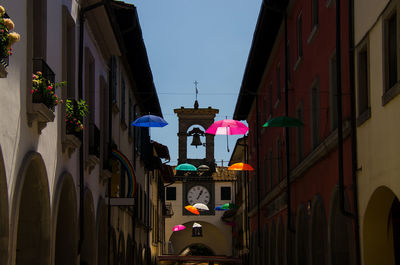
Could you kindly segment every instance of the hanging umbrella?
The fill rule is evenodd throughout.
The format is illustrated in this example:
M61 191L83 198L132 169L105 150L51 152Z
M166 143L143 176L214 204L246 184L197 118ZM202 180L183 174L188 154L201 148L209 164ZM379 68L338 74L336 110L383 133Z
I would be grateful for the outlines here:
M217 135L243 135L247 133L248 129L248 127L240 121L228 119L217 121L216 121L207 129L205 133Z
M303 122L295 118L290 117L286 116L280 116L271 119L265 123L262 127L300 127L304 126Z
M228 167L228 170L245 171L253 171L254 169L251 165L244 163L235 163Z
M184 163L179 165L174 169L178 170L183 171L197 171L197 168L193 165L188 163Z
M131 123L132 126L141 127L163 127L167 125L168 123L162 118L158 116L152 115L148 114L150 115L145 115L137 119Z
M201 165L196 169L201 172L209 171L209 166L205 165Z
M225 210L233 209L236 208L236 207L237 206L232 203L226 203L222 205L221 204L221 208Z
M223 209L222 206L219 206L215 207L215 210L218 211L225 211L228 209Z
M194 222L193 227L192 225L193 228L198 227L202 227L202 225L198 223Z
M174 232L180 231L185 229L186 227L183 225L175 225L172 230Z
M202 203L197 203L192 206L199 210L209 210L208 206Z
M224 119L226 120L222 120L214 122L205 132L205 133L217 135L227 135L227 150L229 153L228 136L229 135L243 135L247 133L248 129L248 127L240 121L228 119Z
M194 207L190 205L186 205L188 206L185 206L185 209L194 214L198 215L200 214L197 208Z

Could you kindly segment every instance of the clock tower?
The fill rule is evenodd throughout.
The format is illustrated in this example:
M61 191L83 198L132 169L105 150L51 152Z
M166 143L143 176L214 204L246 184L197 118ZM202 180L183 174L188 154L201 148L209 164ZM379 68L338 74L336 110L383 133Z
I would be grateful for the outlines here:
M214 155L214 135L209 134L205 134L205 130L213 124L215 116L220 110L209 107L207 108L200 108L197 99L193 108L186 108L182 107L174 110L178 117L179 121L178 144L178 164L189 163L201 169L197 172L177 172L175 180L181 180L183 185L182 200L184 203L182 210L183 215L193 215L184 208L185 205L193 205L196 203L202 203L208 206L209 210L200 212L201 215L213 215L215 206L215 189L212 175L215 171L216 165ZM206 149L204 158L192 158L188 157L187 147L188 143L188 138L192 138L192 145L199 146ZM205 136L205 143L201 143L200 136Z

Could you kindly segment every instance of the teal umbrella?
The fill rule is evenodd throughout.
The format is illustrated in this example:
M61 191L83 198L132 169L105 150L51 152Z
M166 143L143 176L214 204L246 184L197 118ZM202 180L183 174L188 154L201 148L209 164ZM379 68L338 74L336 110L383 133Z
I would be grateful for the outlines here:
M280 116L271 119L265 123L262 127L299 127L304 126L303 122L295 118L290 117L286 116Z
M184 163L179 165L174 169L178 170L183 171L197 171L197 168L193 165L188 163Z

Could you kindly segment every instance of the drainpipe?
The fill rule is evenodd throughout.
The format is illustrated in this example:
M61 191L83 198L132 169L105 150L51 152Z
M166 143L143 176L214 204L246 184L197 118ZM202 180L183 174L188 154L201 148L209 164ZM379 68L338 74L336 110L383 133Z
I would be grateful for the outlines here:
M348 3L349 21L349 68L350 72L349 74L351 107L351 132L352 166L352 175L353 197L355 236L356 260L356 264L359 265L361 264L360 237L359 218L358 205L358 194L357 171L358 166L357 149L357 143L356 120L356 107L355 84L355 78L354 47L354 0L350 0Z
M86 12L87 12L104 5L106 0L101 1L96 3L92 5L82 8L79 13L79 19L80 23L79 28L79 59L78 57L79 62L78 69L79 67L78 74L78 94L79 98L83 98L83 44L84 30L85 16ZM84 142L84 138L82 133L80 139L82 144L79 149L79 184L80 194L79 198L80 212L80 225L79 223L80 231L80 236L78 244L78 255L80 255L82 251L82 247L84 239Z

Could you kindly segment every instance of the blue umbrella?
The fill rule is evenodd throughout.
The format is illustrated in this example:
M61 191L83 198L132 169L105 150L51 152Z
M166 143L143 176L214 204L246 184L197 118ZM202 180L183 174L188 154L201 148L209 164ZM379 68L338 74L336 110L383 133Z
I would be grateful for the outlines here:
M145 115L137 119L131 123L132 126L143 127L163 127L167 125L168 123L162 118L158 116L152 115L148 114L150 115Z
M221 207L223 206L219 206L215 207L215 210L218 211L224 211L228 210Z

